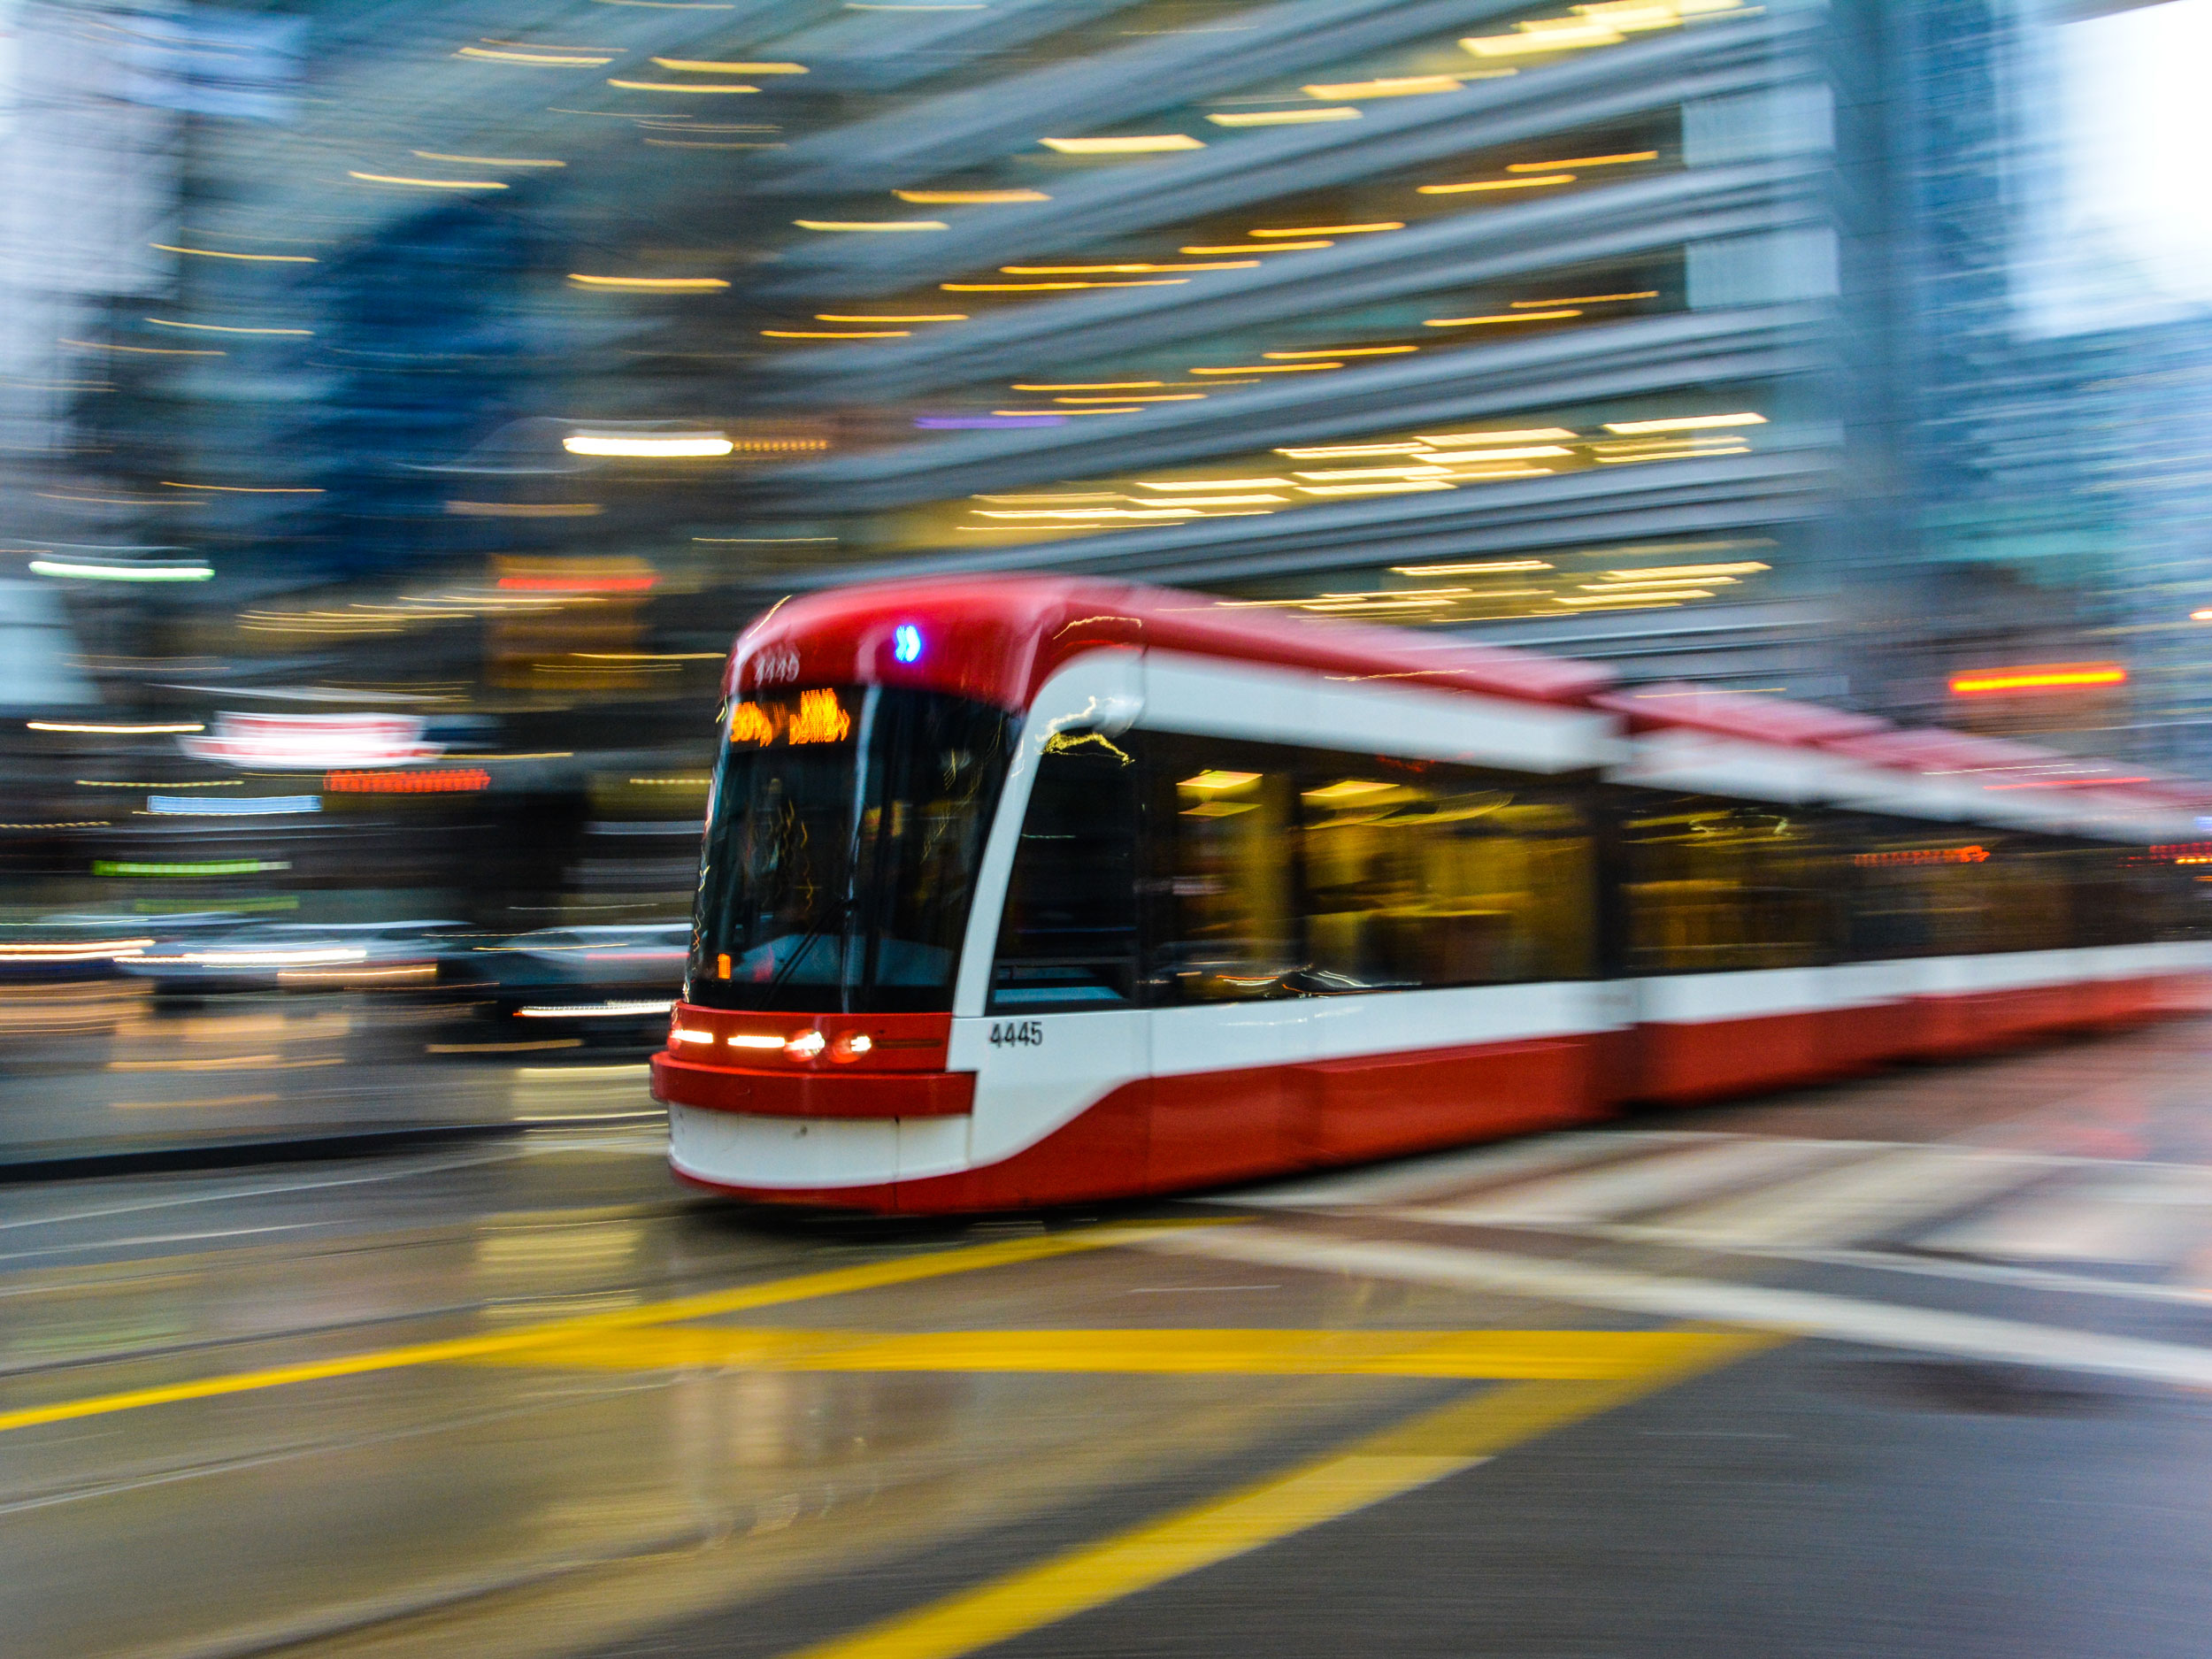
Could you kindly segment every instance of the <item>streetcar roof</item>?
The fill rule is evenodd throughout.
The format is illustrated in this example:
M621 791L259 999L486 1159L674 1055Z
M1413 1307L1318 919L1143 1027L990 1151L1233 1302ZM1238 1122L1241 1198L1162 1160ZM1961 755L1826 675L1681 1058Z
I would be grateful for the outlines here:
M1687 730L1794 750L1816 750L1884 772L1941 780L1966 791L2068 791L2171 811L2212 805L2212 787L2194 780L2025 744L1937 728L1901 728L1879 718L1779 698L1679 682L1621 687L1612 670L1570 658L1164 588L1087 577L972 575L859 585L805 595L781 603L739 638L725 676L726 695L791 685L884 684L940 691L1020 711L1057 667L1088 650L1142 647L1314 672L1330 679L1385 680L1611 712L1634 731Z
M1215 600L1203 595L1096 579L1011 576L952 578L859 586L793 598L746 632L733 655L725 691L750 691L778 683L768 664L795 682L902 685L958 695L1011 710L1022 710L1055 668L1087 650L1139 646L1312 672L1346 680L1387 679L1534 702L1580 704L1617 679L1609 669L1538 653ZM909 647L901 646L900 628L917 631Z

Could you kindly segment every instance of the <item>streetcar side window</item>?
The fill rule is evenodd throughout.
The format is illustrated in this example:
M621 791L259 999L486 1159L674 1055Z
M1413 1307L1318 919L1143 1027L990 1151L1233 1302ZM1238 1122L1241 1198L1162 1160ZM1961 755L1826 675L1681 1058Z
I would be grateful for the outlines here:
M1302 793L1307 941L1315 989L1448 987L1586 977L1593 970L1594 928L1591 836L1581 813L1518 780L1436 764L1346 756L1310 761Z
M990 1010L1075 1011L1130 1006L1135 999L1137 943L1136 844L1138 813L1137 767L1129 743L1093 733L1069 733L1048 740L1031 795L1010 882L992 976Z
M1831 818L1802 808L1645 793L1629 800L1621 818L1622 894L1625 916L1624 969L1630 975L1721 972L1815 965L1838 959L1846 926L1842 904L1852 870Z
M1149 868L1144 887L1156 900L1146 978L1156 1002L1218 1002L1295 995L1294 977L1303 965L1297 908L1295 816L1298 796L1291 750L1162 737L1149 746L1146 809Z
M1864 827L1856 841L1852 955L1863 960L2062 949L2093 940L2102 924L2078 918L2074 888L2084 870L2080 853L2055 838L2008 833L1969 826L1878 820Z

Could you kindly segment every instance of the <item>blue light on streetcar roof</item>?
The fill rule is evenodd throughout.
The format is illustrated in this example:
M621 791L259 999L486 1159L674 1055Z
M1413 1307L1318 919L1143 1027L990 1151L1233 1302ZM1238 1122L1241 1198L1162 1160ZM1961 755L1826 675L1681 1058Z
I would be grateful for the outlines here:
M911 664L918 659L923 651L923 638L918 627L910 624L902 624L895 628L894 635L894 657L902 664Z

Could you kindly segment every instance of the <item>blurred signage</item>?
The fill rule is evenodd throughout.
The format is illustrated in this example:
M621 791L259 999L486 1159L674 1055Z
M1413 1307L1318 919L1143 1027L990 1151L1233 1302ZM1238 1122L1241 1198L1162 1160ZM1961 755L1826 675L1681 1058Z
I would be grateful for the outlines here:
M1986 849L1979 845L1947 848L1902 849L1857 855L1853 857L1854 864L1860 867L1918 866L1938 864L1977 864L1987 861L1990 856Z
M400 795L466 793L488 788L491 775L482 767L440 768L400 772L332 771L325 777L324 787L330 793Z
M224 762L234 765L304 770L390 766L434 757L444 746L423 741L425 722L421 717L395 714L347 715L281 715L219 713L212 732L179 739L183 750L196 758Z
M841 741L851 733L851 718L834 690L821 688L800 692L795 699L741 702L731 711L728 741L733 744L772 745L780 741L796 745Z
M2032 693L2070 689L2115 687L2124 684L2129 678L2125 667L2113 662L2012 666L1962 671L1949 677L1949 690L1953 695L1964 696Z

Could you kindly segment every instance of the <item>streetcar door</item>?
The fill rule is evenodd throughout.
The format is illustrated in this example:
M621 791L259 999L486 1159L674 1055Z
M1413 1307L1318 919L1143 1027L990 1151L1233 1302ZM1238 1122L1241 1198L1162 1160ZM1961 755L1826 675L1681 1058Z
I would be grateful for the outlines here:
M992 966L980 1046L974 1150L978 1163L1068 1125L1052 1158L1049 1196L1126 1192L1139 1185L1147 1154L1148 1034L1139 982L1137 852L1140 801L1137 762L1130 737L1080 729L1053 733L1042 743L1011 869Z
M1296 780L1287 749L1229 740L1147 733L1144 773L1146 995L1151 1002L1153 1092L1148 1169L1150 1185L1171 1189L1279 1170L1289 1151L1310 1035L1300 931Z

